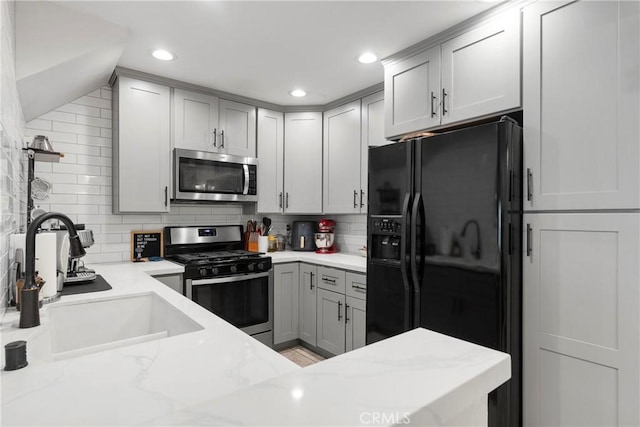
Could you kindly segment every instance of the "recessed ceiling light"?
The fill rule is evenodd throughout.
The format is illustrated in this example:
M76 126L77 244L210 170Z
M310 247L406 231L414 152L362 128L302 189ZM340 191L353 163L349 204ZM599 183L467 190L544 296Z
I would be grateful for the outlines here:
M306 96L307 92L301 89L295 89L289 92L291 96L298 97L302 97Z
M374 53L370 52L365 52L358 56L358 60L360 63L367 64L373 63L377 61L378 59L376 55Z
M162 49L157 49L152 52L152 56L157 59L165 61L170 61L174 59L176 57L172 53L166 50Z

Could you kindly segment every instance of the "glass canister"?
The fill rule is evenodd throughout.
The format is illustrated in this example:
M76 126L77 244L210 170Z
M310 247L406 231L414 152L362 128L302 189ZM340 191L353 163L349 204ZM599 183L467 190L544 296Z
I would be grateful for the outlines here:
M268 238L268 252L274 252L278 250L278 240L276 236L274 235L269 235Z
M284 251L286 248L286 240L285 236L279 234L276 236L277 240L277 245L278 251Z

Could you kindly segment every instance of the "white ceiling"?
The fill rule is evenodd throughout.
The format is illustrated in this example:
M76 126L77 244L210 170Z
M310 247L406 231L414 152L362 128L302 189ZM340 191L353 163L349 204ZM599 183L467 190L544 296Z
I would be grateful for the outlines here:
M358 63L355 58L363 50L374 50L381 59L408 47L491 7L497 3L473 0L449 1L53 1L60 5L101 18L129 29L129 38L117 65L282 105L315 105L324 104L381 82L384 77L381 63L366 65ZM177 54L177 59L171 62L160 62L150 56L150 51L160 46ZM291 97L287 92L297 87L307 90L309 96L299 99Z

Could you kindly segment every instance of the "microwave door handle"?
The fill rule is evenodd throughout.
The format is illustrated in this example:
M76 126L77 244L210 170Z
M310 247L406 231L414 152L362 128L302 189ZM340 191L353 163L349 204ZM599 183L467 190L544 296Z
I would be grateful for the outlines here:
M245 164L243 165L244 175L244 184L243 193L241 194L247 195L249 190L249 182L250 178L249 171L249 165Z

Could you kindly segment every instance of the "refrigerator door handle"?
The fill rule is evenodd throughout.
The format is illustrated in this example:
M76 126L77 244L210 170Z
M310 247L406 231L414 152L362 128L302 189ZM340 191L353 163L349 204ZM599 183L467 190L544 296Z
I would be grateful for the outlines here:
M404 319L405 326L409 329L413 329L411 298L411 282L409 274L409 263L407 257L407 239L409 238L410 218L409 206L411 201L411 193L406 193L403 201L402 212L401 246L400 254L401 258L400 268L402 276L404 288L405 288L404 303L405 308Z
M413 299L414 303L413 312L413 321L416 328L420 323L420 298L421 286L424 270L424 256L425 224L425 211L423 198L420 193L416 193L413 202L411 220L411 250L410 254L411 264L411 273L413 285ZM417 253L418 243L420 241L420 254ZM420 220L420 228L418 236L418 216ZM419 257L419 263L417 260Z

